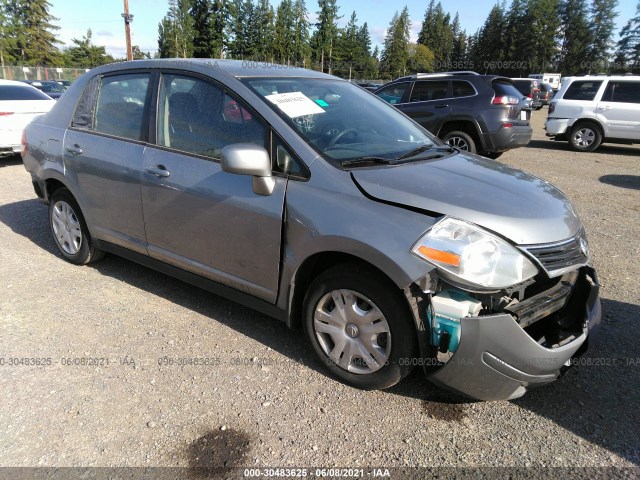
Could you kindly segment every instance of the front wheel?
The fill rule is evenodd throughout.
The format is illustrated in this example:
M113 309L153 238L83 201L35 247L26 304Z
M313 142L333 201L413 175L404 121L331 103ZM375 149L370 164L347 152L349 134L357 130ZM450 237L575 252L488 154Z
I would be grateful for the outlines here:
M84 218L74 197L66 188L60 188L51 195L49 207L49 222L52 234L57 247L64 257L72 263L80 265L87 264L98 260L104 256L103 251L93 247Z
M396 287L372 269L356 264L348 264L329 269L318 277L311 285L305 297L303 309L305 333L316 354L329 371L349 385L364 389L383 389L393 386L410 373L417 350L416 334L407 302Z
M460 131L453 131L446 134L442 139L442 141L462 151L467 151L471 153L476 153L477 151L476 145L474 141L471 136L464 132Z
M569 143L573 149L582 152L590 152L595 150L602 142L602 135L599 128L592 123L580 123L573 127L569 136Z

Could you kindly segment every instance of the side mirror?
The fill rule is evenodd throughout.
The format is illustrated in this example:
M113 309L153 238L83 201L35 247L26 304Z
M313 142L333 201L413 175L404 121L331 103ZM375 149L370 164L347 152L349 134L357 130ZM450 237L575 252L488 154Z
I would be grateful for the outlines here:
M271 163L268 152L264 148L254 144L231 144L223 148L221 152L221 167L224 172L245 175L249 175L253 176L253 190L256 194L268 196L272 194L275 186L275 181L272 176Z

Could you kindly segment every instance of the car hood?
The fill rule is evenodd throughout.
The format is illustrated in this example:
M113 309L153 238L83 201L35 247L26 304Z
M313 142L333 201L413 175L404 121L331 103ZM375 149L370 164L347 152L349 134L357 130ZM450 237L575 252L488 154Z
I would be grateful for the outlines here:
M354 180L367 195L376 199L449 216L472 222L511 240L520 245L556 242L572 237L580 231L581 223L571 204L562 192L548 182L500 163L475 155L458 153L441 159L408 163L389 167L352 169L351 173Z

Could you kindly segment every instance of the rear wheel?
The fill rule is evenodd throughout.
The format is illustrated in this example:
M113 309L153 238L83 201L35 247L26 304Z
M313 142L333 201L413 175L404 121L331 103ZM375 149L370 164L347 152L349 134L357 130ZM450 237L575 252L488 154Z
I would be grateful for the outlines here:
M303 309L305 333L315 352L327 369L344 382L355 387L365 389L383 389L393 386L410 373L417 350L415 330L408 307L400 291L378 273L369 268L355 263L334 267L321 274L311 285L305 297Z
M598 126L589 122L576 124L572 129L568 139L571 146L574 150L585 152L593 151L602 143L602 135Z
M476 145L474 141L471 136L464 132L460 131L453 131L446 134L442 139L446 143L462 151L467 151L471 153L477 153Z
M76 200L66 188L59 188L51 195L49 207L49 222L52 234L57 247L64 257L72 263L80 265L90 263L98 260L104 256L103 251L93 247L86 224Z

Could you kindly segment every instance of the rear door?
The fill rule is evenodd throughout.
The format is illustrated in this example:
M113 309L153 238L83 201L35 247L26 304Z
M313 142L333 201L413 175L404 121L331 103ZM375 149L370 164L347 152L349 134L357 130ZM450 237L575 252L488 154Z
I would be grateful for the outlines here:
M450 81L446 79L439 79L437 80L419 80L415 82L409 97L409 103L402 106L401 110L430 131L436 135L440 128L449 118L452 108L452 98Z
M140 189L140 176L143 154L148 136L148 117L150 108L152 76L151 72L135 72L96 77L90 81L76 109L71 126L65 134L63 150L66 175L94 237L146 254L146 246Z
M608 126L608 131L607 136L614 138L640 140L640 81L635 80L618 80L620 81L609 80L608 84L604 92L601 100L597 106L597 114L605 119Z
M156 144L145 151L143 164L142 197L149 255L155 258L274 303L278 287L283 209L287 176L275 176L275 189L270 196L254 194L251 177L223 172L219 160L221 148L236 143L252 143L270 149L269 128L258 115L230 92L207 79L180 74L166 73L161 78L158 101Z

